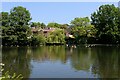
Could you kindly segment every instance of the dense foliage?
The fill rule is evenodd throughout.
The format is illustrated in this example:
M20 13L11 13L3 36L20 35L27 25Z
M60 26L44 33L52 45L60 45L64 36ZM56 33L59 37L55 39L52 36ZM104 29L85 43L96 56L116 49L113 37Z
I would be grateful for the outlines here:
M63 30L59 29L58 29L54 31L49 33L47 39L47 43L62 43L60 44L65 43L65 35Z
M2 21L1 19L2 23L2 44L5 45L9 46L10 45L17 45L15 44L20 45L26 45L28 44L28 40L27 38L30 34L30 28L27 26L29 26L29 22L31 19L29 11L24 8L20 6L16 7L15 6L12 10L11 8L10 14L6 13L8 12L4 12L0 13L2 14Z
M76 41L76 43L88 43L88 39L93 38L95 38L96 30L94 26L90 24L90 21L88 17L84 17L86 18L75 18L75 19L71 21L71 35L72 33L75 37Z
M98 39L98 43L107 43L112 44L110 43L114 44L112 43L116 44L114 43L120 43L120 9L115 7L114 5L103 5L101 6L100 6L98 10L91 15L92 23L95 27L97 30L96 36Z
M19 45L20 46L27 45L31 45L31 46L44 44L49 43L69 43L67 42L66 42L66 37L69 37L66 34L69 34L74 36L75 37L71 40L76 44L87 44L91 43L110 44L119 44L120 42L120 10L119 8L114 6L115 5L101 5L98 10L91 14L91 18L92 22L88 17L78 17L73 19L69 25L67 24L59 24L55 22L48 23L48 25L43 24L45 23L35 22L31 22L30 24L31 16L29 10L21 6L15 7L14 8L10 10L10 13L6 12L1 12L2 17L0 20L1 23L2 21L2 27L1 25L2 31L2 45L7 46L11 46L11 45L15 46ZM48 29L48 28L50 29L52 28L56 29L52 31L48 31L47 33L44 33L44 29ZM36 28L33 31L32 33L32 28ZM69 39L71 38L67 38Z
M36 22L31 22L30 27L34 27L44 29L46 26L44 23Z

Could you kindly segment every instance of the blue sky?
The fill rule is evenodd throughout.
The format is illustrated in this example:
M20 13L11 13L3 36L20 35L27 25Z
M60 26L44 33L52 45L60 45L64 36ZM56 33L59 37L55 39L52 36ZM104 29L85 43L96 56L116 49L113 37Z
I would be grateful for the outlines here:
M86 17L86 16L90 17L91 13L92 13L98 9L100 5L107 4L115 4L113 5L118 6L118 3L116 2L3 2L2 5L2 11L9 12L10 12L10 8L11 9L14 7L18 6L22 6L26 8L30 11L32 19L31 22L33 21L38 22L42 22L46 24L48 24L50 22L55 22L60 23L62 24L67 23L69 24L71 20L72 20L76 17Z

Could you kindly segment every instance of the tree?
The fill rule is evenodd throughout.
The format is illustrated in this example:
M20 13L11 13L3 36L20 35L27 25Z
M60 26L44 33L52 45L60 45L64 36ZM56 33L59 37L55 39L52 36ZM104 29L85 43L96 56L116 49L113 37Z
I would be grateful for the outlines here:
M68 29L69 25L67 24L60 24L60 28L66 30Z
M36 27L34 28L40 27L40 22L31 22L30 27Z
M31 39L31 45L33 46L38 45L42 45L46 43L46 39L44 35L40 34L36 34L38 35L33 35Z
M2 45L9 45L13 43L14 42L13 37L12 35L11 37L11 33L15 32L12 30L10 30L10 28L9 23L10 25L9 21L10 21L8 12L1 12L1 14L2 18L0 19L1 25L2 35L1 39L2 37Z
M15 36L17 40L16 43L16 44L20 45L24 45L27 44L27 38L29 35L27 34L31 31L30 30L28 26L30 19L31 21L30 13L27 9L21 6L17 6L19 7L13 7L15 8L11 9L9 17L10 19L10 24L11 28L9 29L14 30L14 33L10 35L12 35Z
M97 32L97 38L98 38L100 43L117 43L118 42L117 38L118 40L117 36L118 38L120 34L118 30L119 30L119 27L118 26L120 22L120 18L118 17L119 13L120 13L119 8L118 8L113 5L103 5L101 6L100 6L98 10L91 15L92 23L98 31Z
M76 43L87 43L88 38L93 37L94 39L96 32L96 30L94 26L90 24L90 21L88 17L83 17L85 18L75 18L75 19L71 21L71 34L73 34L74 35L76 39Z
M119 43L120 45L120 7L117 14L118 18L117 19L118 28L118 32L119 32L116 38L117 38L117 40Z
M32 27L44 29L46 26L44 23L36 22L32 22L30 26Z
M10 13L10 17L11 21L10 19L11 26L15 26L19 25L20 26L24 26L28 25L28 23L31 19L30 12L25 8L21 6L17 6L19 7L13 7L15 8L11 9Z
M46 26L44 23L41 23L41 27L43 30Z
M47 37L47 43L65 43L65 37L64 30L60 29L58 29L54 31L49 33Z
M48 23L47 27L59 28L60 26L60 24L53 22L52 23Z
M1 16L2 18L0 20L2 22L2 26L6 26L5 27L9 26L9 13L7 12L1 12Z
M27 9L21 6L17 6L19 7L15 7L12 9L11 10L9 15L8 12L4 12L0 13L2 14L2 19L0 21L2 21L2 33L3 45L9 46L14 45L26 45L28 42L28 38L26 37L30 36L31 32L29 26L28 28L29 22L31 19L30 14L28 10L25 10Z

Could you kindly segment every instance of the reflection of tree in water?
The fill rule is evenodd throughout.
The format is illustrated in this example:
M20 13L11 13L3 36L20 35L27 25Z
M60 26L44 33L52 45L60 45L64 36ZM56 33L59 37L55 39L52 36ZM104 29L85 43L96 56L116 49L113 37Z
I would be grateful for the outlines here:
M106 47L96 48L84 48L80 47L82 48L77 48L77 50L74 50L71 57L71 64L74 69L78 70L91 71L95 76L93 77L108 78L116 78L120 77L118 71L119 70L120 73L120 70L117 68L119 68L120 64L118 67L118 54L120 51L118 48L108 47L104 48Z
M51 60L49 61L55 61L59 60L63 63L66 63L66 58L67 60L66 56L65 52L66 54L65 50L65 46L40 46L42 47L32 48L32 53L33 57L32 55L33 59L33 60L40 61L44 61L49 60L47 61Z
M27 54L27 48L3 48L2 53L2 58L3 60L2 61L5 65L4 69L5 69L3 73L7 71L9 71L12 76L14 74L12 73L21 74L22 74L24 78L29 78L31 70L30 59L28 55Z
M120 69L117 69L120 67L120 63L118 66L118 58L120 62L120 53L119 55L120 50L117 48L106 48L102 47L88 48L81 47L73 48L68 48L64 46L40 46L42 47L21 48L3 48L2 53L3 58L2 58L5 65L5 71L10 71L12 75L15 71L17 74L21 74L26 78L28 78L30 76L31 68L30 61L31 59L37 61L42 61L42 62L47 60L48 61L60 61L64 64L66 63L69 58L72 67L78 71L80 70L89 71L90 71L97 76L105 78L109 78L112 77L112 78L120 76Z
M111 47L105 47L107 48L101 47L103 48L100 48L96 49L98 48L95 49L96 53L96 58L95 59L97 60L94 60L94 63L92 67L92 71L95 75L96 73L100 76L98 77L105 78L118 78L118 69L119 71L118 66L118 54L120 51L118 48L112 48L114 47L109 48Z
M77 50L74 50L73 54L71 58L71 63L72 67L76 69L77 70L82 70L89 71L90 65L92 63L91 54L91 49L90 48L86 48L82 47L84 48L80 47L82 48L77 48Z

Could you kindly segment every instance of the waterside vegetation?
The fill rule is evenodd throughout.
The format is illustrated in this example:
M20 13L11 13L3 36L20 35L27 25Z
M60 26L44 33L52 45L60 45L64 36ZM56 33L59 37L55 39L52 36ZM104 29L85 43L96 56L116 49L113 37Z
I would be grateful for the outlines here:
M45 23L35 22L30 22L30 20L32 20L30 12L25 8L21 6L15 7L14 8L10 10L10 13L6 12L1 12L0 14L2 17L1 19L0 17L0 21L2 25L1 27L2 31L2 36L0 36L0 39L2 39L2 45L5 46L34 46L50 44L120 44L120 10L119 8L114 6L115 5L111 5L105 4L107 5L101 5L98 10L92 13L91 16L91 22L90 19L87 17L77 17L72 20L71 20L70 24L61 24L54 22L48 23L48 25L43 24Z

